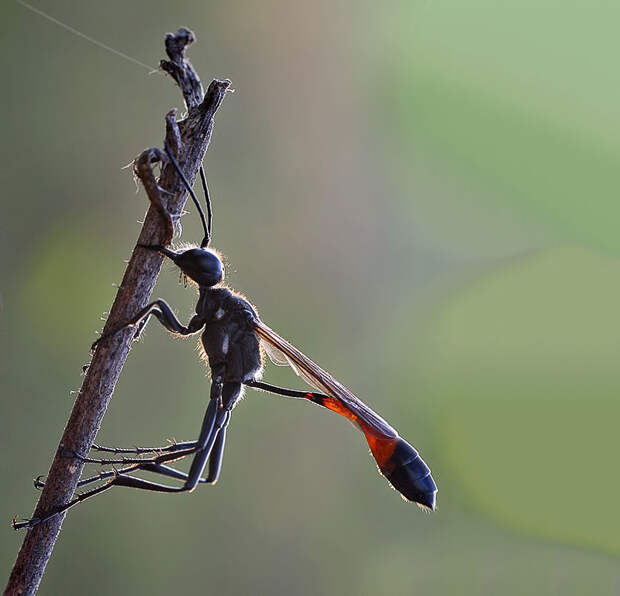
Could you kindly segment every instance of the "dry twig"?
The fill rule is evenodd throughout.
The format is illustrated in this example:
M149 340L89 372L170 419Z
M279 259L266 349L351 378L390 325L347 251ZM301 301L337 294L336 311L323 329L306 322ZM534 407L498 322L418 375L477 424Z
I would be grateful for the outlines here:
M78 459L66 456L67 452L86 454L91 447L128 354L136 329L115 336L99 345L92 359L74 406L33 516L37 518L71 500L84 465ZM226 93L231 81L213 80L205 94L201 83L190 63L185 58L185 50L194 40L193 32L182 28L175 34L167 34L165 45L169 60L161 60L160 67L173 77L182 91L188 110L187 118L177 123L174 109L166 117L166 141L193 185L196 176L210 140L214 115ZM169 243L172 237L172 221L178 221L187 197L187 191L180 185L173 167L164 161L158 182L150 165L155 161L162 161L162 151L150 148L136 159L134 169L144 186L151 203L137 243L151 245ZM104 328L104 333L117 328L147 304L164 258L156 252L134 249ZM63 513L29 529L10 576L5 595L32 594L36 592L64 520Z

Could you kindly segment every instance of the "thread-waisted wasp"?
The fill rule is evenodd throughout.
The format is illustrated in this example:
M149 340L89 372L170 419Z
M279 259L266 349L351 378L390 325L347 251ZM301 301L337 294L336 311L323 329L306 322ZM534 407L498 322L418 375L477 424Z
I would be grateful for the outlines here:
M204 170L200 170L207 208L207 219L197 197L167 144L159 159L171 162L197 207L204 230L204 238L199 246L176 251L165 246L140 245L144 250L157 251L169 258L179 267L181 276L198 285L199 296L195 314L186 326L179 321L168 304L160 299L151 302L121 327L100 337L93 345L93 349L124 329L138 327L138 335L150 316L154 315L167 330L178 336L188 336L202 332L201 342L211 373L210 399L197 440L171 444L163 447L126 449L93 445L94 450L122 455L118 458L98 459L70 453L84 462L123 466L80 481L78 487L109 478L106 483L79 495L63 506L41 517L12 524L15 528L32 527L95 495L117 486L169 493L192 491L201 483L214 484L220 473L227 429L232 411L241 398L244 386L291 398L306 399L346 417L363 432L380 472L404 498L430 510L435 510L437 488L429 468L413 447L398 435L392 427L333 377L260 320L253 306L242 296L223 285L224 267L219 255L209 247L212 229L212 211ZM287 365L316 391L299 391L276 386L260 381L263 370L263 350L277 365ZM131 474L140 470L182 481L180 486L175 486L149 481ZM189 457L193 458L188 473L183 473L167 464ZM161 204L155 206L170 228L173 224ZM44 483L37 479L34 484L39 487ZM208 465L206 477L201 476Z

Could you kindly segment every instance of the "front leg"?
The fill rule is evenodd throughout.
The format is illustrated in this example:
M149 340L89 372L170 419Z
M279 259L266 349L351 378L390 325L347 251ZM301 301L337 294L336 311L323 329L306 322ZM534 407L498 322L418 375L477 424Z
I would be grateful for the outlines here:
M205 323L203 318L198 315L194 315L187 326L183 325L178 319L169 306L164 300L158 299L148 305L142 309L131 319L126 323L112 332L108 332L104 334L92 344L91 351L94 351L98 344L124 329L138 326L142 324L142 329L151 315L154 315L167 330L177 335L185 336L197 333L204 327Z

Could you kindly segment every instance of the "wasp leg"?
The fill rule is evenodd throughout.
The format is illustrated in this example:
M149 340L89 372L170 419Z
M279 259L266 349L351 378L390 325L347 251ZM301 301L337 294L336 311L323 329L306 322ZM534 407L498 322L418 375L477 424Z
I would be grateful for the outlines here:
M222 391L222 402L227 415L218 434L209 459L209 467L206 482L210 484L215 484L219 477L221 471L222 461L226 437L227 428L230 421L232 410L241 397L242 391L242 385L238 382L225 382Z
M189 449L195 447L197 441L188 441L186 442L174 442L162 447L145 447L123 448L102 446L97 444L91 445L91 450L96 451L118 454L122 453L133 454L152 454Z
M115 485L151 491L172 493L193 491L200 482L213 483L209 478L205 479L201 478L202 473L211 454L220 432L227 425L230 418L230 411L220 409L216 412L215 420L207 421L207 415L202 429L209 432L202 433L196 447L192 450L195 454L188 474L181 473L166 466L161 467L160 462L170 460L183 452L167 454L158 457L156 462L149 462L138 464L140 469L170 476L174 475L175 478L184 479L184 484L179 487L173 487L145 480L127 475L118 475L113 481ZM218 450L216 461L221 461L223 444ZM219 473L219 463L216 469ZM213 399L210 403L217 403Z
M102 472L99 474L79 481L78 486L79 487L120 474L126 474L137 471L145 471L181 480L185 480L187 478L187 474L165 465L161 464L153 464L149 463L144 465L139 464L135 464L119 470L111 470ZM201 484L206 482L206 478L201 478L200 480Z
M111 470L103 471L98 474L80 480L77 485L77 489L90 484L112 477L117 474L127 473L135 471L139 469L139 465L133 465L117 470ZM34 487L37 489L41 489L45 486L45 482L40 479L45 477L41 475L34 479Z
M137 458L130 462L131 458L124 458L121 462L135 464L121 471L114 471L110 474L114 476L106 484L79 495L64 505L53 510L42 516L21 522L13 521L14 529L31 527L48 520L66 511L70 508L87 499L103 492L115 486L124 486L147 490L172 493L190 491L194 490L201 480L201 476L218 433L230 413L222 409L221 404L222 383L212 383L212 397L207 408L201 429L200 436L195 446L190 449L168 453L149 459L141 459ZM126 475L140 469L170 476L177 477L182 474L184 478L184 483L180 488L156 483ZM190 454L195 454L189 474L185 475L162 464L184 458ZM75 454L80 460L88 462L93 458L85 458ZM94 479L85 479L84 484L94 482ZM96 464L101 460L95 460Z
M41 517L37 517L20 522L17 522L14 518L12 526L15 530L25 528L30 528L40 523L42 523L66 511L70 508L87 499L103 492L111 488L115 485L116 477L114 479L99 487L77 496L66 504L56 509Z
M162 475L180 480L186 481L188 477L188 474L175 469L171 467L160 464L148 464L145 466L140 466L140 470L148 471L149 472ZM208 483L208 479L200 477L198 483Z
M151 458L135 457L107 458L94 458L83 456L71 450L65 452L68 457L74 457L85 463L90 463L102 465L125 465L129 464L144 465L165 463L177 461L191 455L196 452L196 447L184 450L158 455Z
M12 526L15 530L33 527L65 512L72 507L115 486L126 486L162 492L181 492L187 490L184 486L180 487L173 487L154 483L127 475L128 473L142 469L177 478L184 479L186 475L166 466L152 466L152 468L135 465L124 469L106 472L80 482L77 486L82 486L88 483L112 476L111 480L101 486L81 494L62 506L41 517L37 517L19 522L14 519ZM198 480L204 482L205 478Z
M87 478L81 479L76 487L80 488L89 484L122 474L128 474L137 471L145 471L186 481L188 474L162 464L156 464L148 463L144 465L140 464L136 464L116 470L108 470ZM35 488L40 489L46 484L40 478L35 479L34 484ZM209 483L208 479L200 477L199 483Z
M175 461L195 452L197 447L198 441L187 441L189 442L175 443L162 447L142 448L138 447L131 449L127 448L105 447L97 445L92 445L91 450L99 451L117 454L131 454L140 455L149 453L155 455L151 458L145 458L137 457L131 458L127 457L115 458L95 458L82 456L70 450L70 456L76 457L85 463L93 463L102 465L115 464L158 463L162 461L158 458L164 454L176 453L175 457L163 460L164 461Z
M218 403L218 409L214 423L209 436L201 434L198 440L198 449L190 467L188 477L185 483L186 490L190 491L194 490L210 456L217 438L221 430L228 424L230 417L230 411L227 397L229 392L228 383L221 383L222 373L220 366L212 370L213 380L211 387L211 403Z
M163 299L159 299L144 307L131 319L126 323L113 331L104 334L91 345L91 352L95 349L99 343L111 337L122 330L127 328L139 326L140 333L151 315L154 315L167 330L174 334L183 336L195 334L204 327L204 321L199 315L194 315L186 327L178 319L169 306Z
M70 454L85 463L93 463L103 465L124 464L141 464L143 467L150 464L163 464L179 460L195 453L199 454L206 450L210 452L215 440L214 431L216 426L216 422L221 413L220 399L211 399L207 408L201 429L201 432L198 440L192 443L192 447L184 450L165 453L151 458L132 458L128 457L116 458L95 458L85 457L73 452ZM221 384L214 383L212 387L212 394L214 393L213 386L218 387L221 393ZM218 388L215 392L217 396Z
M105 463L117 463L132 464L120 470L102 473L96 476L79 481L81 486L109 477L113 477L107 483L77 496L66 504L42 516L21 522L14 521L12 526L16 529L32 527L66 511L70 508L87 499L103 492L114 486L122 486L165 493L192 492L199 483L214 483L219 475L225 439L225 430L230 420L231 411L241 394L241 382L222 382L222 370L218 368L214 373L214 380L211 387L211 398L204 417L199 438L191 448L165 453L149 459L135 458L122 458L118 460L98 460L73 454L84 462ZM151 472L183 480L183 485L176 487L153 482L134 477L128 474L139 470ZM194 454L188 475L162 464L184 458ZM209 475L205 480L201 476L213 451L216 446L213 460L210 464ZM218 440L221 432L223 436Z
M208 473L205 482L209 484L216 484L220 474L224 449L226 436L226 430L232 413L228 410L227 416L218 434L209 458L209 464Z

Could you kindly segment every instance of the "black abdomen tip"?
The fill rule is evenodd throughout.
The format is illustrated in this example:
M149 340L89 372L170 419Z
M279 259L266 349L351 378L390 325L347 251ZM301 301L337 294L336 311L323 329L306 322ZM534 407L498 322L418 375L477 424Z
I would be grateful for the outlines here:
M431 510L435 510L437 488L429 468L415 449L400 437L397 446L382 472L393 486L397 490L407 499Z

